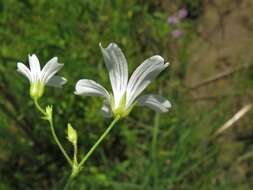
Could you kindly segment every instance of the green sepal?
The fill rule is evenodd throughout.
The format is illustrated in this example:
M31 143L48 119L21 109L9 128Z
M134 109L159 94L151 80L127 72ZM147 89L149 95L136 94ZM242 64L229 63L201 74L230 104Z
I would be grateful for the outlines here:
M33 99L37 99L37 100L43 96L44 92L45 84L44 84L39 81L35 82L37 83L31 83L30 90L30 95Z
M46 107L45 112L45 116L43 117L45 120L52 121L53 107L54 106L49 105L47 106Z
M124 93L120 101L119 106L115 109L113 106L113 112L116 117L117 115L121 117L124 115L126 102L126 93Z
M137 103L138 102L135 102L126 110L125 111L121 117L123 118L128 116L130 112L131 112L133 108Z

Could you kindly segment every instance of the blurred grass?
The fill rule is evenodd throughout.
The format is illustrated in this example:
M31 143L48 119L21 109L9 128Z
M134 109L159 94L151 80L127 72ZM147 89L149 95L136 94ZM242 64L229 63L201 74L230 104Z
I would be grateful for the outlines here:
M135 108L129 117L118 124L86 164L84 170L76 180L74 189L88 190L106 189L133 190L194 189L213 190L250 189L250 183L246 181L235 181L236 175L231 177L224 172L228 166L233 163L230 153L223 155L224 148L218 139L212 141L210 137L216 129L231 117L231 111L236 112L239 99L234 95L227 98L219 98L212 101L194 100L186 87L187 83L185 77L187 73L190 56L188 46L196 37L194 30L195 19L202 13L202 3L198 1L179 1L178 6L189 8L190 18L180 26L186 33L178 40L172 38L169 34L172 29L167 23L167 17L173 12L170 8L163 5L162 1L140 1L106 0L82 1L54 0L50 1L40 0L1 0L0 5L0 105L1 109L0 116L0 189L57 189L61 187L70 169L51 138L49 128L36 111L28 94L28 82L16 72L16 61L27 63L27 54L36 53L43 64L53 56L57 56L65 65L60 73L68 79L68 84L61 90L47 88L42 105L53 104L55 111L56 130L65 147L71 150L70 144L66 141L66 123L71 122L78 132L81 155L85 154L103 131L110 121L103 119L100 109L102 102L99 98L81 98L73 95L75 82L81 78L88 78L93 79L109 88L108 75L98 45L99 41L105 46L112 41L118 43L126 55L131 72L137 67L143 60L155 54L159 54L171 62L175 62L149 87L147 91L160 91L172 102L173 108L168 114L159 115L150 110L143 108ZM252 70L247 70L241 75L232 76L231 92L245 94L252 86ZM240 151L245 148L245 141L232 144L228 149L235 147ZM252 101L252 97L247 98Z

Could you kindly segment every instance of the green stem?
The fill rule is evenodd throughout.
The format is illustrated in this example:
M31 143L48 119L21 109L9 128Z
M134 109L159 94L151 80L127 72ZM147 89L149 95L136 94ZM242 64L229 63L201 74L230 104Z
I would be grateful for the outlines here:
M72 166L72 162L70 158L61 144L55 132L53 123L52 118L48 120L50 125L51 132L54 139L62 153L70 165L71 166Z
M74 152L73 161L75 165L78 165L77 155L78 149L77 148L77 144L76 143L72 146L74 146Z
M34 99L34 102L37 109L44 115L46 115L46 113L43 108L42 109L38 102L38 99Z
M70 188L71 184L73 178L71 174L68 178L68 179L65 185L63 190L68 190Z
M97 147L101 142L107 135L110 131L120 118L120 116L116 116L109 126L100 137L97 141L92 147L89 151L84 157L81 161L79 165L79 168L83 167L82 166L90 156Z
M52 112L51 115L48 117L47 118L48 122L49 122L52 135L59 148L66 159L72 168L72 162L70 158L61 144L55 132L53 123L52 118ZM34 99L34 102L37 109L45 116L46 116L48 115L44 109L39 105L38 100L39 99Z
M104 132L97 141L91 148L88 152L83 158L79 164L78 165L77 154L77 144L74 144L74 155L72 165L72 172L68 179L64 188L64 190L68 190L70 187L72 181L74 177L76 177L82 168L83 165L88 159L97 147L108 134L115 125L116 123L120 118L120 116L116 116L115 118Z
M151 147L152 153L153 166L154 184L154 189L158 188L157 187L158 182L158 178L157 161L157 142L159 130L159 125L160 115L157 113L156 113L154 121L153 133L152 142L152 149Z

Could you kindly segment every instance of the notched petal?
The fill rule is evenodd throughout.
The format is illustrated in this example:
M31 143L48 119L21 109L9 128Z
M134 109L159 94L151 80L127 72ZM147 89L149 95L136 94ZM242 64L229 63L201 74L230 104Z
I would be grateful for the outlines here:
M49 81L45 84L48 86L56 87L60 88L65 84L67 83L67 79L63 78L65 77L57 76L53 76L53 77L49 79Z
M156 111L164 113L164 112L168 112L171 107L172 107L170 102L165 98L161 96L150 94L149 95L145 95L140 97L137 99L138 105L142 106L146 106Z
M128 79L128 67L126 59L122 51L118 46L116 43L111 43L105 48L102 47L101 42L100 44L100 48L102 52L107 69L108 70L111 83L113 92L115 99L115 103L118 104L122 95L125 93L127 85Z
M110 98L110 96L106 89L104 87L92 80L85 79L81 79L76 83L75 92L76 95L87 96L100 96L105 97L108 101Z
M39 75L39 74L41 70L40 63L36 55L34 54L33 53L31 57L30 55L28 56L29 60L29 65L32 73L37 74L35 75Z
M22 63L18 62L17 65L17 71L29 79L30 82L32 82L32 78L31 73L27 66L26 66Z
M157 55L156 55L149 58L147 59L135 70L130 79L127 88L127 106L130 106L143 90L169 65L170 64L166 63L164 65L164 60L161 56Z
M44 67L41 72L41 76L40 78L41 82L45 82L47 83L61 68L65 65L63 64L58 63L58 59L59 58L55 57L51 59L50 59Z

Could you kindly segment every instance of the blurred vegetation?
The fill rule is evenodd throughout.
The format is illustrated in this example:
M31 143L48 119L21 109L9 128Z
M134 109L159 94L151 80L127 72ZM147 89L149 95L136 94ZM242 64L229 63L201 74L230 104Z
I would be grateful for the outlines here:
M29 96L29 85L27 80L16 72L16 63L19 61L27 64L28 54L35 53L43 64L55 55L65 64L60 74L68 79L68 84L62 89L47 88L42 101L43 106L53 104L57 134L65 147L71 152L71 146L66 139L67 122L71 122L78 132L80 152L84 155L104 130L110 121L104 119L100 111L102 99L89 97L85 98L75 96L73 92L76 81L82 78L90 78L110 88L107 72L98 45L100 41L104 46L113 41L119 44L127 58L131 72L145 59L157 53L173 64L146 90L161 93L171 101L173 106L172 110L164 115L155 114L152 110L136 107L129 117L119 122L112 132L95 152L75 181L73 189L84 190L110 189L125 190L162 190L169 189L182 190L191 189L212 190L251 189L253 182L252 146L253 142L252 120L246 119L236 128L246 129L246 137L243 131L237 130L228 134L227 137L211 138L214 132L245 104L252 102L252 93L253 75L252 68L241 71L230 76L229 82L221 82L218 86L210 86L202 98L194 98L198 91L190 88L192 52L190 46L200 37L196 27L200 23L205 10L204 1L196 0L169 1L133 0L126 1L120 0L78 0L74 1L62 0L0 0L0 136L0 189L6 190L19 189L58 189L64 184L70 169L51 137L47 123L40 118ZM177 26L184 32L180 38L174 39L170 34L172 28L167 22L167 18L181 7L188 9L188 17ZM244 56L237 65L252 63L253 58ZM222 92L214 97L209 95L211 91ZM205 78L200 78L195 82L202 82ZM252 111L246 118L252 118Z

